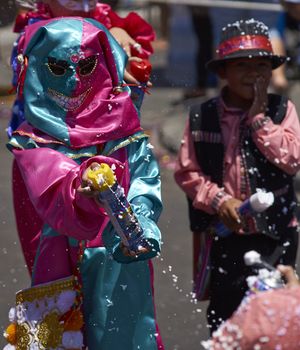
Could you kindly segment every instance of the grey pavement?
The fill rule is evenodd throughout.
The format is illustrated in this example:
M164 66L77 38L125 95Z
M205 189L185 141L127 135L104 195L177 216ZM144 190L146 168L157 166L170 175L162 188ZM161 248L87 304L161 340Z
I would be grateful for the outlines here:
M10 87L10 82L12 78L12 75L10 67L10 55L13 43L16 40L17 36L12 30L12 26L11 24L1 28L0 33L0 91L3 90L8 90Z

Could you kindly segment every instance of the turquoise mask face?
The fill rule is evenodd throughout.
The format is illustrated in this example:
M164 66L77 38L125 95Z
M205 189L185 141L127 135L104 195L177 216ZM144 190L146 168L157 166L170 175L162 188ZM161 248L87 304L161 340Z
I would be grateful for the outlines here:
M92 91L92 86L94 81L92 74L96 71L98 64L98 60L99 54L90 51L82 52L72 48L66 51L64 50L56 49L49 53L45 63L45 84L47 87L47 96L65 111L75 111L79 109Z

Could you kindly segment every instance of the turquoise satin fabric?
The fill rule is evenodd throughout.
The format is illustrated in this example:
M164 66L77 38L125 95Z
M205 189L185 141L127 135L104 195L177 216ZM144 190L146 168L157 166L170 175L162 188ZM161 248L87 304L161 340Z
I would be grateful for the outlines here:
M145 139L138 142L134 142L127 146L127 151L130 173L130 188L127 197L132 206L133 211L134 211L143 230L143 236L149 241L151 248L150 252L136 257L128 257L123 254L120 248L120 239L117 235L113 233L113 229L111 225L103 232L103 241L113 256L115 260L124 263L129 263L138 260L142 260L151 258L157 255L160 251L160 245L161 235L156 223L160 215L162 208L160 189L160 175L157 163L152 153L147 140Z
M142 349L157 350L155 313L153 299L149 261L145 260L155 256L160 250L161 235L156 223L161 212L162 206L160 194L160 178L158 165L149 147L147 138L127 145L130 174L130 189L127 197L144 231L144 235L152 245L152 249L149 253L141 255L136 258L124 256L119 247L120 239L115 233L110 223L102 234L103 241L107 249L103 248L92 248L86 249L82 266L82 275L84 279L84 286L85 302L84 309L87 316L87 336L89 349L113 350L111 349L133 350Z
M38 120L39 129L44 131L51 135L55 135L57 139L64 140L68 145L69 141L69 132L65 121L66 115L66 111L56 104L48 97L47 92L49 88L57 91L67 96L71 96L76 87L76 76L72 70L67 70L64 76L55 76L48 70L48 56L67 61L71 64L70 58L72 53L76 53L80 50L82 30L82 22L73 20L65 19L64 24L64 29L62 30L61 22L53 22L52 26L43 27L37 32L26 49L25 54L30 53L29 58L28 68L26 72L26 80L24 92L25 108L25 114L26 118L32 125L36 125ZM58 46L56 38L56 34L59 29L60 37L60 42L67 42L69 47Z
M85 250L84 258L81 271L82 271L84 290L84 309L86 317L86 336L88 348L92 350L111 350L115 349L130 350L144 349L151 350L157 350L158 348L156 341L156 330L150 272L148 261L137 262L133 264L119 264L108 255L105 248L90 248Z

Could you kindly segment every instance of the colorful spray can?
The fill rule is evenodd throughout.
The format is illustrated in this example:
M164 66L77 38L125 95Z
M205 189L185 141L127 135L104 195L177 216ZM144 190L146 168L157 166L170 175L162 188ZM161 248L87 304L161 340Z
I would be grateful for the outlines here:
M131 251L136 253L143 247L147 247L147 243L143 236L143 231L126 197L123 187L120 186L117 181L114 173L110 166L102 162L98 167L89 170L87 177L92 183L94 188L99 191L99 198L111 220L112 223L117 233L126 247Z

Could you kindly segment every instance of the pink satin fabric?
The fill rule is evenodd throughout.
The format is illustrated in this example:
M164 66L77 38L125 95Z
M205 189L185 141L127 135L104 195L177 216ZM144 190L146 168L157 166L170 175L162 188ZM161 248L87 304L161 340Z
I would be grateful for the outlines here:
M115 173L119 183L124 187L126 194L128 190L128 170L124 151L119 152L118 157L121 161L110 157L98 156L90 158L80 165L59 152L48 148L39 148L22 151L18 150L13 151L15 158L14 171L18 185L14 190L14 198L18 227L20 231L21 242L29 270L31 270L39 241L43 222L47 224L60 234L68 235L79 240L88 240L88 246L102 246L101 234L109 219L103 209L95 202L77 193L84 170L93 162L104 162L110 166L114 164L116 168ZM49 242L60 238L52 237L44 241L40 249L48 251L44 245L57 246ZM67 239L61 238L62 246L66 245ZM58 260L59 253L52 252L49 256L54 254Z
M35 257L39 242L41 233L42 222L31 202L23 179L16 161L14 159L13 166L13 184L12 188L13 192L13 199L16 222L20 240L26 264L30 274L32 273L32 269L34 262Z
M124 165L119 161L112 158L100 156L93 157L79 166L77 163L60 153L47 148L41 148L22 151L14 150L13 152L26 186L31 201L40 218L50 226L62 234L68 235L68 232L72 232L72 237L81 240L91 240L97 235L101 227L101 222L106 215L103 209L98 206L95 202L77 193L83 171L94 161L99 163L104 162L111 166L113 163L116 167L115 173L119 182L122 183ZM68 220L64 220L67 216Z

